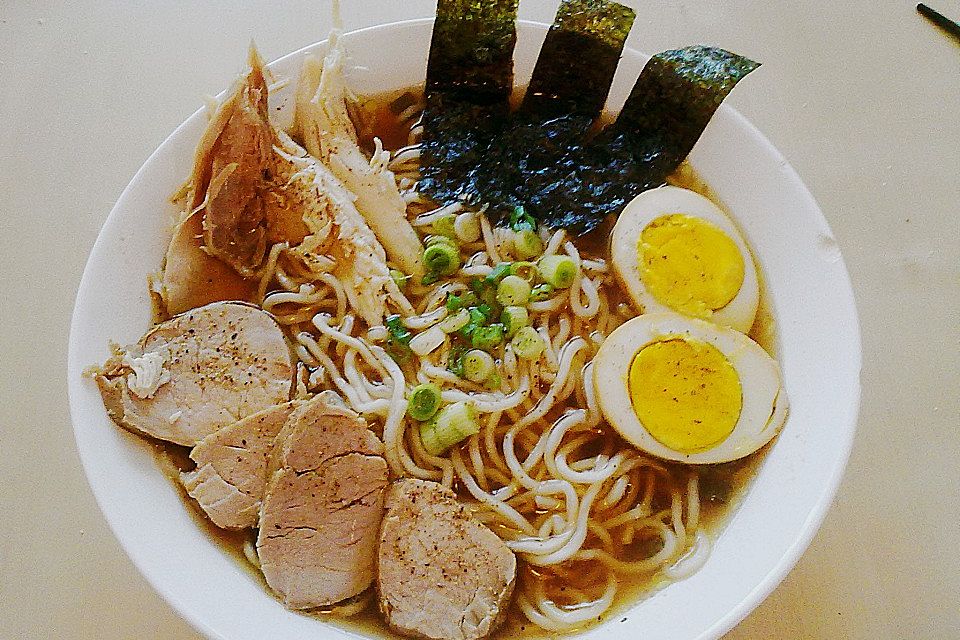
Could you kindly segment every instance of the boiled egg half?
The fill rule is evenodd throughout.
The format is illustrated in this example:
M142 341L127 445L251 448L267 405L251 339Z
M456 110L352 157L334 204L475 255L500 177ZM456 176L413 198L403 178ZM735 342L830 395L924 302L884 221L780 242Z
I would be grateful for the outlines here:
M707 198L693 191L673 186L664 186L643 192L627 204L619 216L612 235L611 254L614 270L635 306L642 312L672 311L731 327L743 333L750 332L757 311L759 292L757 272L751 253L733 222L722 210Z
M609 423L629 442L641 450L660 458L694 464L719 463L741 458L755 451L771 440L783 426L787 414L788 402L777 363L755 342L741 332L670 312L660 312L635 317L614 330L601 345L593 364L594 387L599 408Z

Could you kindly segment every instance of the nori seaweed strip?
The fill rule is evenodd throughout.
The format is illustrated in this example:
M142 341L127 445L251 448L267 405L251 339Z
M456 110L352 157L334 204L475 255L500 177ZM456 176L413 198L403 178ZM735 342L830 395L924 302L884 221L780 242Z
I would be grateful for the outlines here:
M476 104L506 103L512 90L513 73L512 56L516 40L515 24L518 0L439 0L429 55L426 86L426 93L442 92L459 96L464 101Z
M644 190L661 185L690 152L716 110L738 81L760 65L756 62L720 49L700 45L656 54L645 66L617 120L582 147L571 147L562 158L558 158L555 170L538 174L527 179L528 198L526 204L532 215L549 225L563 227L580 233L589 231L599 225L607 215L619 212L628 201Z
M635 18L634 10L606 0L565 0L561 5L541 49L523 102L498 140L492 141L490 150L476 174L485 200L490 204L489 215L502 220L515 206L526 202L528 193L527 181L530 176L555 175L557 160L571 148L579 145L602 111L627 36Z
M761 65L756 62L722 49L699 45L677 50L666 51L652 57L644 68L614 124L605 131L603 137L624 136L631 147L642 152L640 158L648 157L649 150L658 149L661 153L660 162L666 162L670 165L663 178L675 169L690 152L717 109L738 82Z
M428 65L419 190L442 204L461 199L473 204L487 203L494 217L522 204L540 221L581 233L593 229L641 191L661 185L690 152L715 111L734 85L759 64L720 49L698 46L658 54L647 63L616 122L589 140L586 134L605 100L622 46L633 19L632 11L608 0L564 0L539 57L531 86L520 110L511 117L509 109L517 0L440 0Z
M518 111L518 115L534 115L544 120L571 115L595 119L600 113L606 100L626 38L635 19L635 12L630 8L605 0L565 0L560 7L539 54L525 97Z
M513 77L512 55L516 40L515 24L518 0L439 0L428 62L423 129L420 190L442 203L462 199L476 202L482 199L476 169L481 163L490 141L507 120Z

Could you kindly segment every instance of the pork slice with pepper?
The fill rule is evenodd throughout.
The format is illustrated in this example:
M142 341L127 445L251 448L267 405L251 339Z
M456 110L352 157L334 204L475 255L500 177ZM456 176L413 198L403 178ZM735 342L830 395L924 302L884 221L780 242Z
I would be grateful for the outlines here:
M266 489L260 514L257 547L261 568L268 584L290 609L307 609L334 604L363 592L373 581L377 537L383 511L383 493L388 481L387 465L383 457L383 444L368 428L361 418L347 409L333 405L322 398L313 398L293 412L278 436L271 457Z
M380 607L392 630L407 636L440 640L476 640L490 634L504 620L516 578L516 559L512 551L493 532L471 516L452 491L434 482L415 479L402 479L390 486L385 502L386 511L380 535L377 584Z
M190 456L196 463L196 469L179 474L181 481L188 492L217 526L228 529L240 529L256 527L265 487L269 458L275 439L299 401L292 401L270 407L219 430L201 440L191 451Z
M117 424L137 432L182 445L192 446L219 429L269 407L289 400L295 367L292 353L280 327L271 315L254 306L240 303L214 303L184 313L154 327L137 344L115 349L114 355L97 371L95 376L109 414Z

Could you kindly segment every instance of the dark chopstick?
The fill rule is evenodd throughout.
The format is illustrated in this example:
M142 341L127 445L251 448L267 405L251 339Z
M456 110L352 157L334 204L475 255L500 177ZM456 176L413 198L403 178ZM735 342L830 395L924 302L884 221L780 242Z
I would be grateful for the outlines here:
M920 2L917 6L917 10L921 15L953 36L960 39L960 24L947 18L935 10Z

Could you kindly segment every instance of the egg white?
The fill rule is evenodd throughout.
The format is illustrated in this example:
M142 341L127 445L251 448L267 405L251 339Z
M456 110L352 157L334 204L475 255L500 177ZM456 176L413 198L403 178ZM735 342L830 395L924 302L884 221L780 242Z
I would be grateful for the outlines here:
M759 300L759 289L757 271L751 252L735 225L723 211L708 199L695 192L675 186L664 186L643 192L629 202L620 214L612 234L611 255L614 270L634 304L642 314L667 311L681 313L658 301L645 286L641 278L641 269L637 244L644 229L657 218L673 214L683 214L709 222L726 233L739 249L744 263L744 280L736 296L722 308L714 310L709 321L747 333L751 330L756 314Z
M757 343L738 331L672 312L663 312L639 316L628 321L611 333L602 344L594 360L593 371L595 392L600 409L607 421L629 442L639 449L659 458L694 464L704 464L726 462L749 455L770 441L781 429L786 419L788 404L778 365ZM635 356L643 347L672 336L685 336L711 345L724 354L739 376L742 392L742 408L738 420L729 436L711 449L695 453L685 453L669 448L654 438L643 425L633 408L629 385L629 370Z

